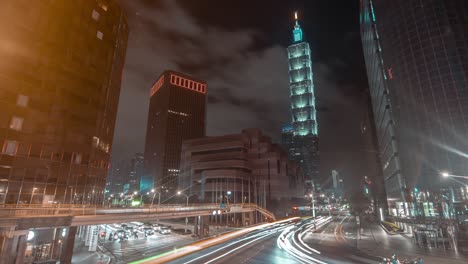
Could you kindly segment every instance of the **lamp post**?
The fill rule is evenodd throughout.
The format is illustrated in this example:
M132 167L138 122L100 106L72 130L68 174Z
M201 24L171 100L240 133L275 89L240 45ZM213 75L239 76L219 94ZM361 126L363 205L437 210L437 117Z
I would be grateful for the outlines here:
M180 191L177 192L178 195L182 195L186 197L186 205L188 208L189 197L193 195L195 195L195 193L187 195L185 194ZM186 216L185 221L185 232L183 233L187 233L188 218Z
M33 198L34 194L34 192L39 188L34 187L32 190L32 192L29 204L31 205L32 203Z
M312 190L312 194L309 194L310 199L311 197L312 211L313 218L314 232L316 228L315 221L315 204L314 197L315 199L314 194L314 190Z
M154 190L156 189L152 189L151 191L153 194L152 202L151 203L151 207L153 206L156 193L158 194L158 208L160 207L160 203L161 193L157 191Z

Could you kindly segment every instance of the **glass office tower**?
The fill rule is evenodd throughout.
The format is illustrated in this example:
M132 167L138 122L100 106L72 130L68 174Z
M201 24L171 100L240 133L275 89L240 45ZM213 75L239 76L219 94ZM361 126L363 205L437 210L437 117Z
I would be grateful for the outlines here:
M414 1L403 0L387 1L362 0L361 5L361 35L368 76L386 191L388 198L389 208L393 214L412 214L432 216L443 212L439 205L446 202L457 203L457 197L466 197L464 186L452 180L441 177L442 172L457 175L468 175L468 141L466 137L468 133L468 3L463 0L442 1L438 0ZM448 199L438 191L442 188L451 188L452 193Z
M12 1L0 1L0 83L0 204L48 204L53 203L68 204L72 203L95 204L102 203L112 144L127 44L128 27L122 10L115 0L63 1L38 1L16 0Z
M318 179L318 165L319 161L318 144L318 133L316 116L315 101L312 67L311 54L309 44L303 38L303 32L297 20L297 12L296 15L296 23L293 30L293 43L287 48L288 57L290 94L293 134L294 148L295 152L292 158L300 163L303 169L306 181L307 188L312 188L314 180Z

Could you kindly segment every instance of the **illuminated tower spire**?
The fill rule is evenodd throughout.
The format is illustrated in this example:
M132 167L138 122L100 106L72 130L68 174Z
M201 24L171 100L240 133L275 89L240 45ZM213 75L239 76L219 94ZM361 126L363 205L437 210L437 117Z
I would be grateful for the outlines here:
M293 38L294 42L301 42L303 38L302 30L298 22L298 15L296 10L295 15L295 25L293 31Z
M303 33L298 21L298 15L295 11L295 24L292 31L293 35L293 40L291 45L287 48L288 58L291 109L293 133L293 141L295 153L293 158L301 163L306 177L306 184L309 189L313 187L313 183L318 177L318 133L316 117L315 100L311 55L310 46L303 38Z

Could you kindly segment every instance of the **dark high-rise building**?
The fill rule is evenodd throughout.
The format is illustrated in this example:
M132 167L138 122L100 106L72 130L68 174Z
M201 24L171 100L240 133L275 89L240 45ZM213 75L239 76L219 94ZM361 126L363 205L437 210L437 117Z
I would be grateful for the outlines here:
M132 159L130 161L130 170L128 184L129 182L129 187L131 191L140 191L141 189L140 183L144 172L144 157L143 153L136 153Z
M100 203L103 199L116 116L127 43L128 29L124 14L115 1L108 0L84 1L38 1L16 0L0 2L0 32L2 32L0 50L0 81L2 85L0 89L0 143L2 147L0 155L0 203Z
M311 53L309 43L304 41L302 30L297 20L297 12L296 15L296 23L293 32L293 43L287 48L288 58L290 93L292 119L294 154L289 156L301 164L305 177L305 183L308 189L313 188L313 184L317 181L318 177L319 156L318 145L318 134L315 103L315 97L312 68Z
M406 214L443 215L441 203L447 202L442 199L438 201L434 200L437 195L427 195L425 190L437 190L446 185L452 185L455 190L461 190L462 186L440 176L442 171L455 175L468 175L468 165L466 161L468 150L468 142L466 138L468 131L468 3L464 0L442 1L438 0L414 1L401 0L387 1L362 0L361 5L361 35L369 82L375 123L386 191L390 211L394 214Z
M290 160L294 160L294 153L295 155L294 147L294 143L293 138L294 134L294 130L291 124L286 124L282 126L281 140L281 144L283 148L287 153Z
M165 71L155 83L151 89L150 94L150 101L144 159L147 170L147 174L154 178L153 186L158 190L163 191L172 197L176 192L178 181L179 167L182 141L205 136L206 104L206 92L207 86L205 81L196 79L184 74L172 71Z

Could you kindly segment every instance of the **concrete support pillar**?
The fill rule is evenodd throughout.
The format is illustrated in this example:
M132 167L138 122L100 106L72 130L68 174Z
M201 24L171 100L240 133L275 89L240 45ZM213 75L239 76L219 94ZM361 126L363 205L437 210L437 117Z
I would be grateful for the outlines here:
M0 236L0 254L1 258L0 259L0 264L6 264L11 262L10 259L11 259L16 255L11 255L14 253L13 248L13 237L10 237L5 234Z
M197 216L196 218L195 216L194 227L194 234L198 236L200 238L208 237L209 235L209 216Z
M249 218L248 222L250 226L251 225L256 224L255 219L256 219L255 214L256 216L256 212L249 212Z
M25 253L26 249L26 243L27 235L20 235L19 237L18 235L18 240L16 250L16 255L15 264L23 264L24 262Z
M53 246L52 251L52 259L54 260L58 260L60 257L61 252L61 248L63 243L64 238L62 236L62 232L67 229L63 228L56 228L55 230Z
M63 244L60 256L60 263L63 264L71 264L72 257L73 253L75 238L77 231L77 226L72 226L74 227L70 227L67 235L66 239L63 240Z
M0 264L7 264L18 263L23 264L24 260L26 248L26 242L28 230L0 230Z

